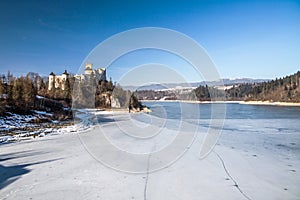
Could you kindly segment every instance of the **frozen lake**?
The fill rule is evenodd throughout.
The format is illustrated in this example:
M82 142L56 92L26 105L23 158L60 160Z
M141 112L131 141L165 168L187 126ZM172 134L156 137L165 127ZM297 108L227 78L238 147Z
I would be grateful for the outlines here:
M92 118L98 123L84 132L57 135L35 139L18 143L0 145L0 199L124 199L228 199L299 199L300 171L300 107L283 107L231 104L226 104L226 116L222 111L224 104L197 104L156 102L146 103L154 111L150 114L140 113L119 113L99 112L92 114ZM200 158L201 149L205 149L203 144L216 144L207 156ZM206 137L210 129L213 137ZM212 139L211 143L205 142L207 138Z

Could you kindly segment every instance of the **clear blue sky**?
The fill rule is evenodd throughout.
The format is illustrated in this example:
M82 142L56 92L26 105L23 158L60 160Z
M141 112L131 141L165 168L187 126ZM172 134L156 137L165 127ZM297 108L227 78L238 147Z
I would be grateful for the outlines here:
M95 46L112 35L129 29L141 27L162 27L176 30L191 37L204 47L216 65L221 77L228 78L240 77L261 78L272 78L285 76L300 70L300 1L202 1L154 0L106 1L81 1L71 0L67 1L45 0L37 1L25 0L1 0L0 5L0 73L6 73L8 69L15 75L24 74L30 71L34 71L46 76L52 71L60 74L64 69L76 73L83 60ZM108 75L116 79L121 74L114 74L114 70L108 71ZM118 63L121 66L129 66L131 63L122 63L120 59ZM196 81L191 75L188 81Z

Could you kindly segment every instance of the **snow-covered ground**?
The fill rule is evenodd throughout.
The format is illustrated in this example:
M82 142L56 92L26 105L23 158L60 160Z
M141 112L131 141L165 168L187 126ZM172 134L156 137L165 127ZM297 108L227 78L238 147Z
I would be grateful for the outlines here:
M58 121L54 120L50 120L47 118L52 116L52 113L48 113L43 111L34 111L34 114L28 115L21 115L13 113L8 113L8 115L4 117L0 117L0 145L6 143L32 139L37 137L41 137L54 135L66 133L75 133L84 131L89 129L93 125L89 117L94 116L96 112L95 110L77 110L76 117L78 118L77 122L72 125L63 125ZM33 122L37 119L46 119L46 122L40 123Z
M201 126L194 136L195 124L178 123L174 120L164 121L153 116L142 114L81 112L79 117L83 120L76 127L85 127L77 134L65 134L39 138L22 142L17 144L13 143L0 145L0 199L114 199L118 200L137 199L168 199L177 200L188 199L271 199L300 199L299 187L300 183L300 139L297 124L289 129L278 129L287 123L283 120L260 120L240 119L226 120L223 132L214 150L204 159L199 159L199 152L208 127L209 120L201 122ZM193 139L185 142L185 138Z
M12 113L9 113L7 116L3 117L0 116L0 131L3 131L16 128L23 128L31 126L29 127L34 127L34 124L33 124L29 122L35 119L35 116L31 115L20 115Z

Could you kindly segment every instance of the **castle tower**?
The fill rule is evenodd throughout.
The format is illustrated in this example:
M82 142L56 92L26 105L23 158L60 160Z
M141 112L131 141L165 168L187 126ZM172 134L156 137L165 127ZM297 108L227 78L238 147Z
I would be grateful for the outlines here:
M69 72L68 74L66 69L62 75L62 79L65 80L69 77Z
M65 91L65 84L64 84L69 77L69 73L68 75L67 70L65 70L65 71L61 76L62 82L63 84L61 86L63 91L64 89Z
M48 88L48 90L51 90L55 83L55 75L52 71L49 75Z
M90 63L86 63L85 74L86 75L91 75L93 73L92 64Z

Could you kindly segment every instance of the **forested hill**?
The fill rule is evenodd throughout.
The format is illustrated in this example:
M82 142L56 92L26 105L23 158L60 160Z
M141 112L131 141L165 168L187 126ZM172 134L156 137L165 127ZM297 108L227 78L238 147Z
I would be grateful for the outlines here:
M291 102L300 102L300 70L298 72L292 75L281 78L273 80L266 82L251 84L241 84L237 86L232 87L231 89L225 90L227 100L249 100L258 101Z

